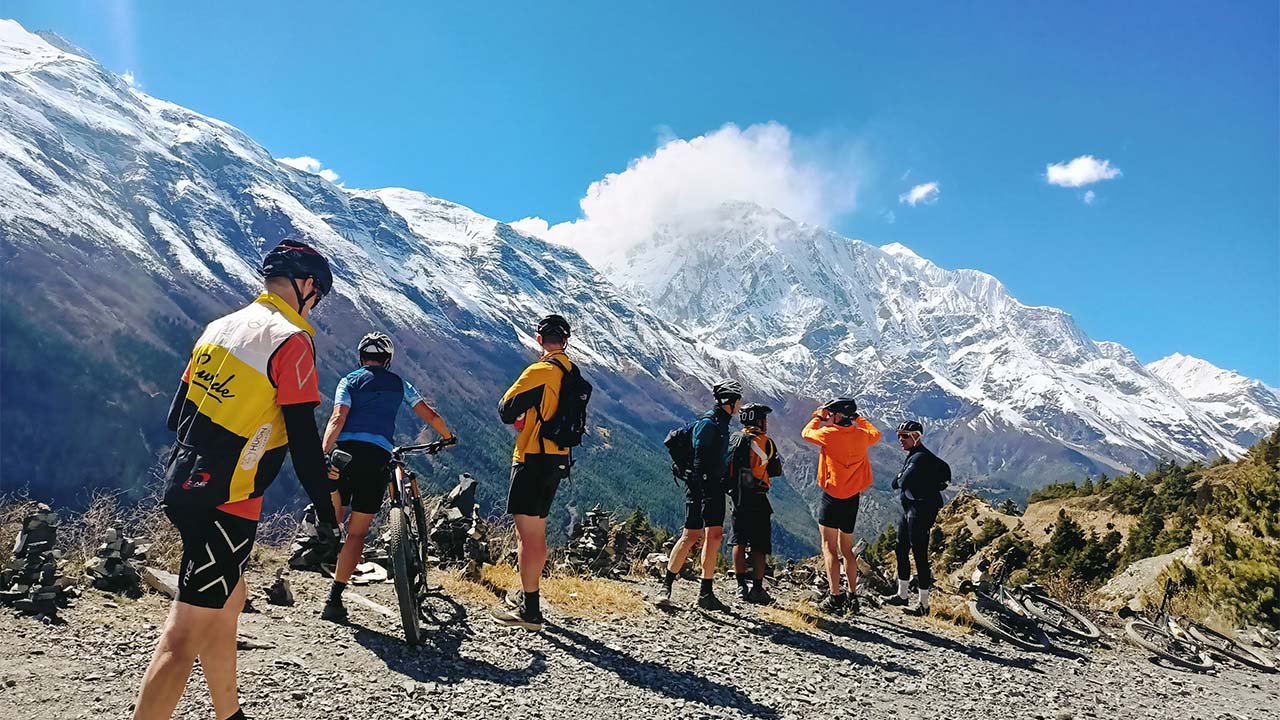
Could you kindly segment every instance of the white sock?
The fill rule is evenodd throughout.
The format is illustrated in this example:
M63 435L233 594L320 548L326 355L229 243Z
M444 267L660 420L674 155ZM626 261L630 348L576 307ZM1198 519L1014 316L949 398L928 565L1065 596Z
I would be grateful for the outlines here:
M900 580L898 582L898 596L905 601L909 596L909 587L910 583L909 580Z
M929 604L929 599L930 589L919 589L919 604L921 608L928 608Z

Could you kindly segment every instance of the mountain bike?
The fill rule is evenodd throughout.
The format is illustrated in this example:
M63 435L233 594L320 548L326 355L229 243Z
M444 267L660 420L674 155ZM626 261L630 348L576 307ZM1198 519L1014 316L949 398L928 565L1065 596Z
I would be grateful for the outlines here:
M1196 639L1185 629L1186 622L1168 612L1167 607L1172 594L1173 581L1169 580L1165 585L1163 597L1158 610L1144 617L1127 608L1121 608L1120 615L1124 618L1131 618L1125 627L1126 637L1135 644L1169 661L1186 668L1199 671L1208 671L1214 667L1214 661L1209 657Z
M1003 583L1009 571L1008 564L1004 562L998 577L994 580L980 579L976 582L969 580L962 582L959 589L964 593L970 593L974 596L967 602L970 615L975 622L995 637L1025 649L1043 651L1048 651L1054 648L1043 628L1039 625L1014 592Z
M390 509L387 522L388 550L401 619L407 644L414 645L420 641L421 608L428 589L427 580L429 554L427 536L429 527L424 504L418 486L416 473L405 469L405 456L417 452L434 454L456 443L456 437L425 444L401 446L393 449L390 464Z

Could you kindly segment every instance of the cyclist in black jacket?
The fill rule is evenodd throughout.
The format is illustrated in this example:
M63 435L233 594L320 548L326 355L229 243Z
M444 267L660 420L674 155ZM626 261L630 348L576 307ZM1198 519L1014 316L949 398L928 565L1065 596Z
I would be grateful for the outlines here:
M949 465L931 452L922 443L923 426L918 421L905 421L897 428L897 438L907 454L902 467L891 486L900 491L902 515L898 525L896 551L898 586L898 593L886 599L887 604L904 605L908 604L911 555L915 556L919 596L918 603L907 610L910 614L923 616L929 613L929 596L932 585L928 543L931 529L943 502L942 491L952 479Z

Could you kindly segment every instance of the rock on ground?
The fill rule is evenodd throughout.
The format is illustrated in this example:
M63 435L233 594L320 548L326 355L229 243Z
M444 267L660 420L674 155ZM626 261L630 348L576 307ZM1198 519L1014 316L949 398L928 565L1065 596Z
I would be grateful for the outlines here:
M1280 704L1280 678L1227 667L1214 674L1194 674L1156 664L1117 637L1103 647L1047 655L1024 652L931 620L916 620L886 607L806 634L768 621L757 608L731 601L728 586L719 593L732 604L733 614L709 615L689 608L670 615L654 609L608 623L569 618L549 607L547 630L537 635L495 626L482 603L443 597L433 600L425 644L412 648L403 645L397 621L376 609L396 607L391 584L356 589L374 604L350 602L351 625L339 627L317 619L328 583L317 576L293 574L297 603L290 608L257 603L262 612L241 616L243 650L239 655L241 699L248 716L262 719L494 717L515 718L677 717L682 718L1071 718L1270 718ZM64 613L65 625L47 625L6 614L0 617L0 718L126 718L169 604L155 593L134 602L91 590ZM207 718L214 716L198 668L174 717ZM681 581L676 600L692 608L696 585ZM251 574L250 589L264 588L272 578ZM636 584L635 592L654 595L657 585Z

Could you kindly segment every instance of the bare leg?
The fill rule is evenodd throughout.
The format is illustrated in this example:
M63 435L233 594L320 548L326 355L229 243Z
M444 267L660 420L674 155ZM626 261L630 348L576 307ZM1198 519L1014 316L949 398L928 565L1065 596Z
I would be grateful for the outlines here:
M345 584L349 581L361 558L367 534L373 518L372 514L353 511L350 516L347 537L340 552L334 576L335 581Z
M236 660L236 649L238 618L244 607L246 592L246 583L242 576L219 614L217 625L206 646L199 654L199 659L212 700L217 718L225 718L231 716L239 709Z
M705 528L705 536L702 551L702 579L710 579L714 578L721 540L723 533L723 527L719 526Z
M752 552L752 560L754 573L753 578L759 581L763 581L767 562L767 556L761 552Z
M849 592L851 595L856 594L857 586L857 560L852 551L853 543L853 537L851 533L843 533L842 531L839 535L839 550L844 562L845 571L848 580Z
M823 560L828 574L830 595L838 595L841 589L840 568L839 539L840 532L838 528L832 528L820 525L819 528L821 536Z
M340 527L344 521L345 509L342 504L340 493L335 491L331 493L331 500L334 508L337 525Z
M668 565L668 570L673 573L678 574L683 566L692 549L702 537L702 530L698 530L684 529L680 538L674 547Z
M522 588L526 592L537 592L547 556L547 550L545 534L545 519L535 516L516 514L514 518L518 544L517 555Z
M204 608L176 601L172 606L151 661L144 675L135 706L134 720L165 720L171 716L182 695L197 656L204 650L211 635L217 631L221 609Z

